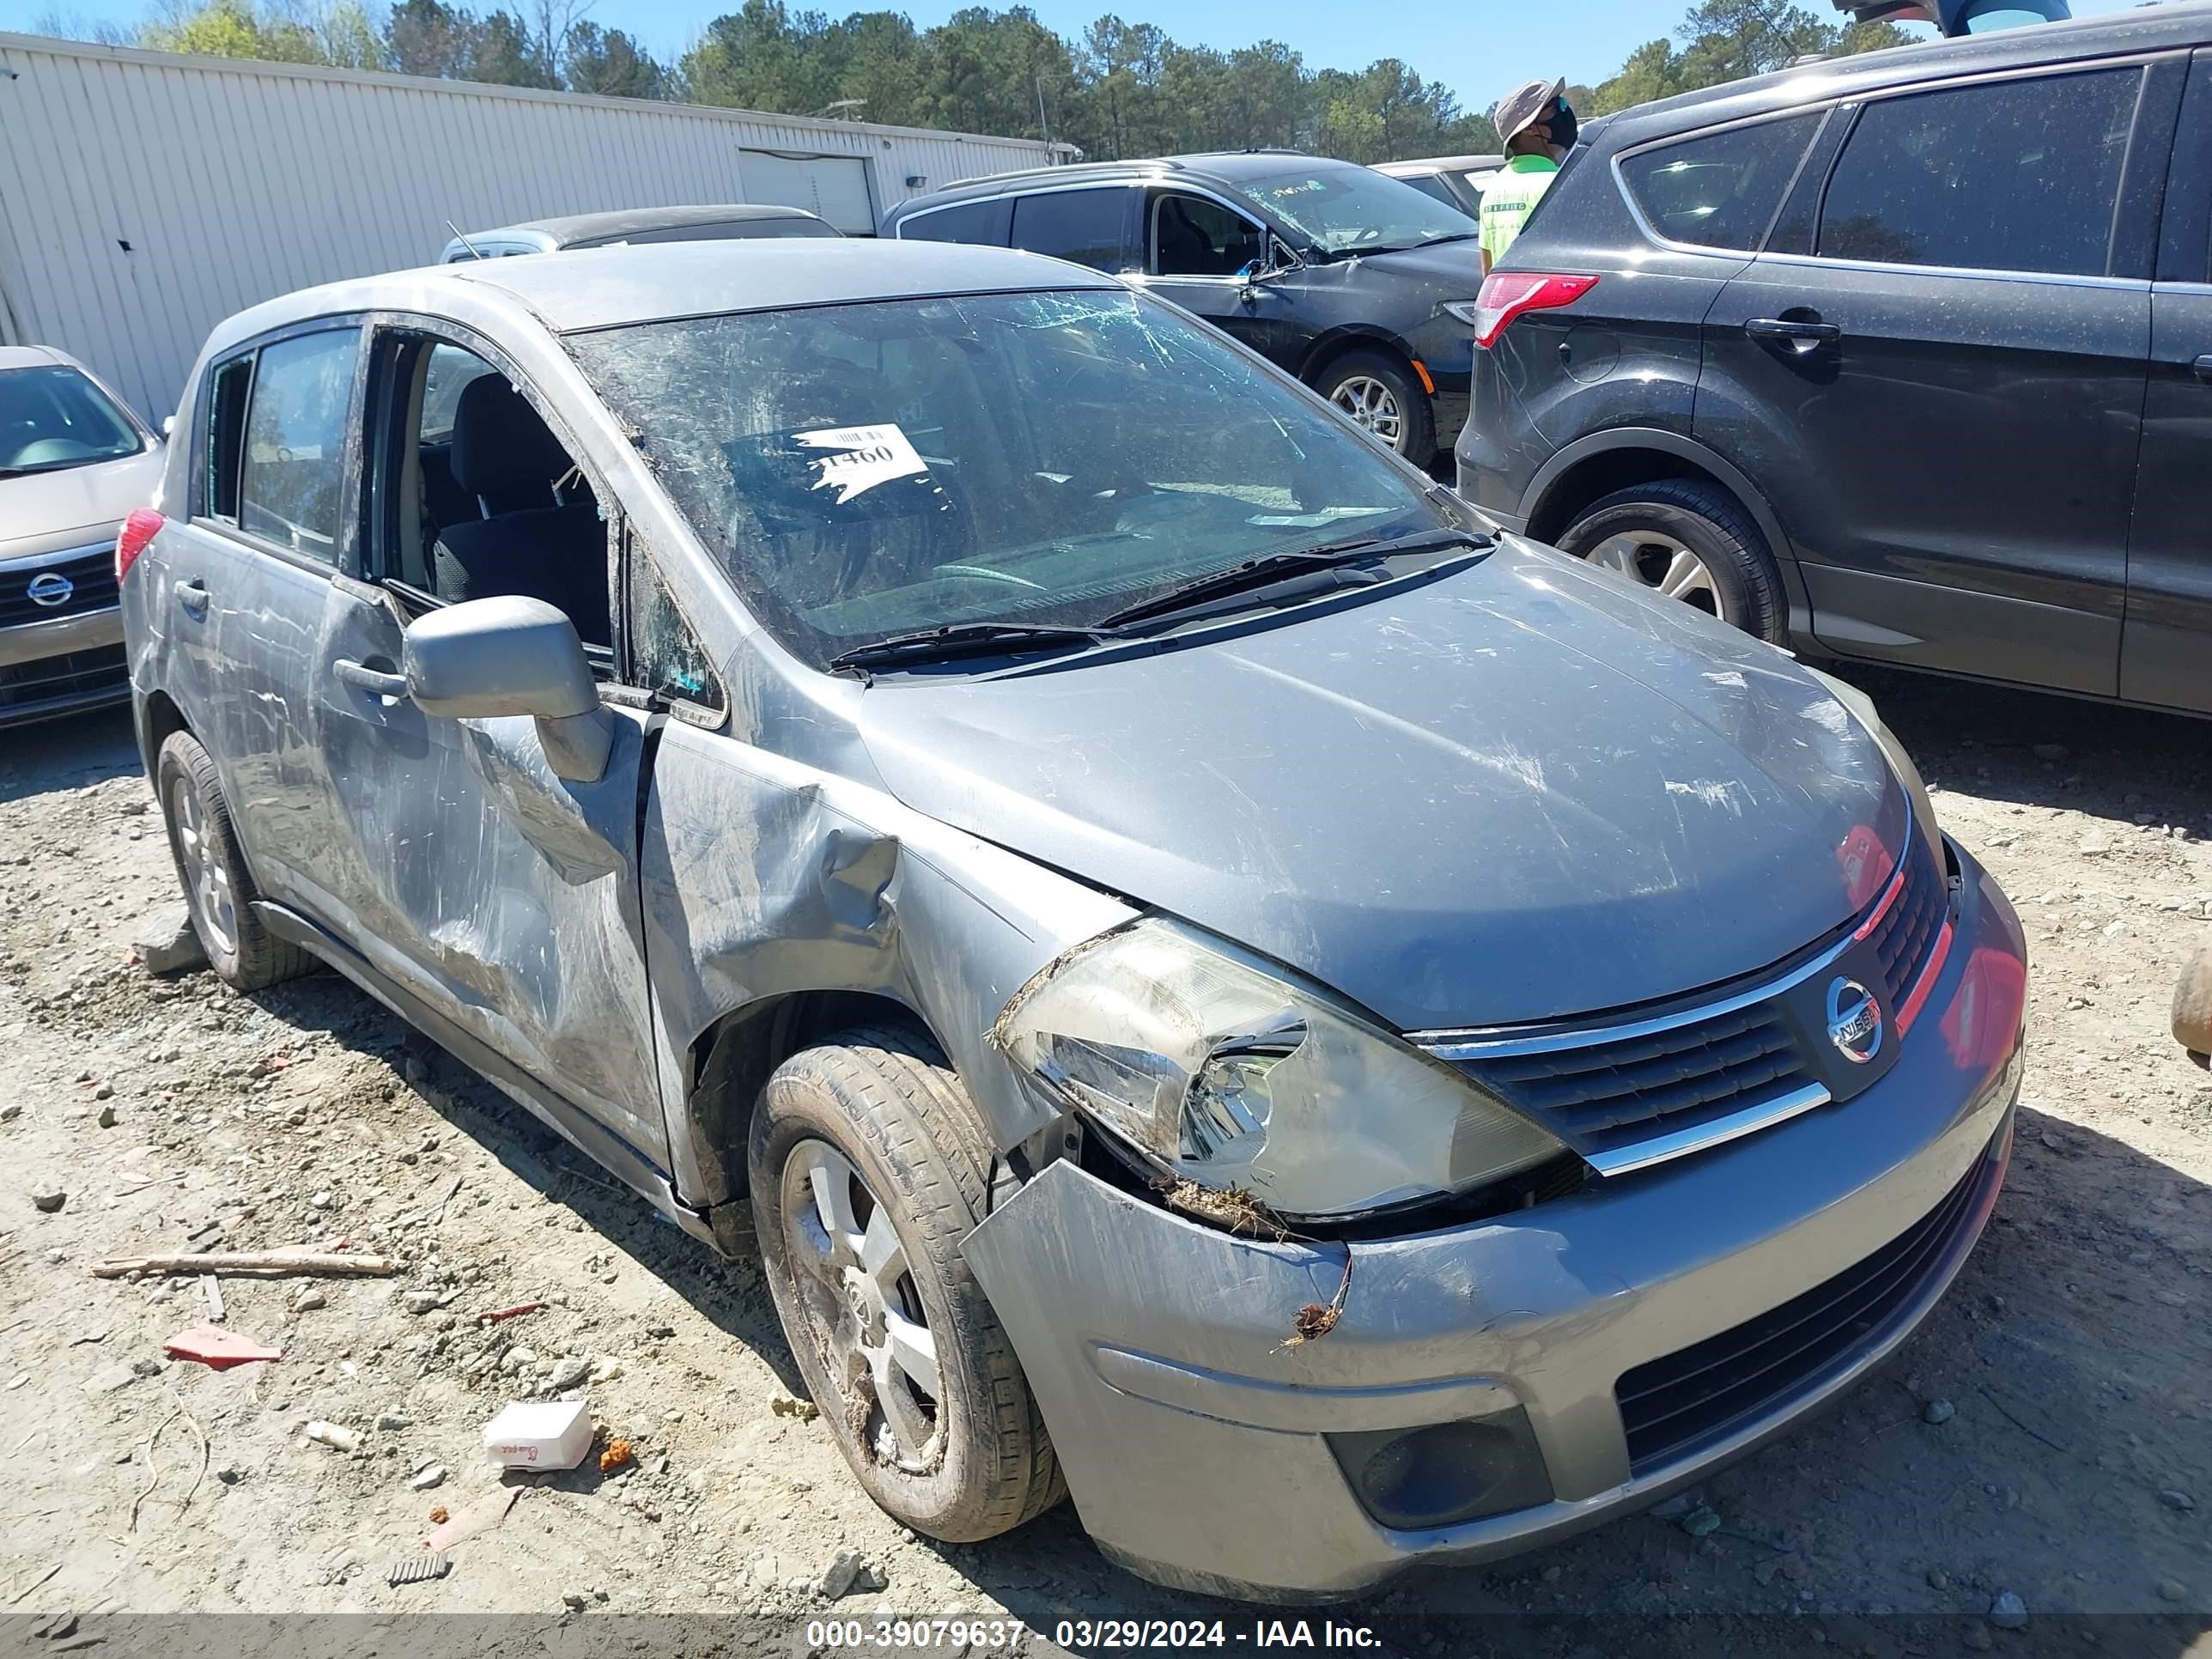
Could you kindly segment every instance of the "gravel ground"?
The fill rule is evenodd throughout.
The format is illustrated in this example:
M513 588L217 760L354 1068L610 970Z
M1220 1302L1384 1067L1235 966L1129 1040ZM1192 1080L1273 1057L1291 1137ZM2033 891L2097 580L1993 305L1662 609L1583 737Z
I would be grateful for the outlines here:
M683 1237L451 1059L330 975L240 999L204 973L156 981L131 964L131 934L174 890L164 841L120 714L0 734L0 1613L453 1610L530 1613L708 1612L778 1629L824 1613L1005 1612L1037 1628L1064 1616L1245 1617L1235 1609L1151 1589L1103 1563L1066 1505L1015 1536L945 1548L905 1534L866 1502L820 1424L795 1409L796 1377L759 1277ZM1450 1616L1492 1613L1745 1618L1800 1612L1826 1639L1879 1651L1896 1613L1949 1616L1939 1652L2023 1641L1989 1614L2008 1593L2047 1631L2072 1613L2165 1613L2200 1632L2212 1607L2212 1332L2205 1317L2212 1261L2212 1083L2168 1037L2166 1002L2212 893L2212 791L2203 725L1935 682L1869 676L1867 684L1929 775L1945 825L1990 865L2021 908L2033 946L2030 1058L2014 1170L1991 1228L1950 1297L1900 1355L1835 1411L1709 1483L1689 1516L1638 1516L1492 1569L1414 1577L1352 1613L1431 1648ZM334 1241L401 1259L395 1278L222 1283L229 1327L283 1347L283 1361L219 1372L161 1358L162 1340L206 1316L198 1281L94 1279L99 1258L176 1249L211 1223L224 1249ZM505 1399L577 1382L635 1453L633 1466L502 1485L477 1453L480 1427ZM472 1516L489 1501L500 1523L457 1547L442 1582L389 1588L386 1565L416 1548L435 1505ZM819 1590L842 1550L859 1556L855 1588L834 1605ZM311 1420L356 1434L350 1454L307 1437ZM485 1331L473 1316L529 1301L546 1306ZM1569 1651L1555 1626L1527 1651Z

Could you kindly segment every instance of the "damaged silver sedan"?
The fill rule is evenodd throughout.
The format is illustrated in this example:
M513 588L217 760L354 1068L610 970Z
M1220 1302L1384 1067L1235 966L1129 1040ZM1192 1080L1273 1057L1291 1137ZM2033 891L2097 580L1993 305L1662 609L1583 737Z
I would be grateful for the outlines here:
M1354 1595L1413 1564L1487 1559L1644 1506L1776 1433L1851 1383L1926 1316L1978 1237L2005 1170L2023 1030L2024 945L2004 896L1940 828L1912 766L1861 696L1775 650L1492 526L1258 359L1182 314L1083 270L1000 250L818 241L623 249L396 274L292 295L225 323L194 370L157 506L128 521L118 552L139 732L196 927L219 974L250 989L325 961L447 1045L704 1241L760 1254L799 1366L860 1483L898 1521L940 1540L988 1538L1072 1496L1102 1550L1163 1583L1266 1599Z

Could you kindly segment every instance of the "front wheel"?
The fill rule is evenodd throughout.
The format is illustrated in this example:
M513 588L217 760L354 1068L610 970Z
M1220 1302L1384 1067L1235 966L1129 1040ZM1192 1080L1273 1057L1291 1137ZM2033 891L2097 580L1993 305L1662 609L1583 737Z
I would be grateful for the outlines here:
M1556 540L1559 550L1613 571L1662 597L1676 599L1771 643L1784 641L1788 606L1781 577L1765 538L1748 514L1726 492L1701 480L1668 479L1625 488L1593 502Z
M1435 454L1434 417L1429 398L1415 379L1408 365L1390 356L1373 351L1353 351L1331 362L1318 379L1318 388L1341 413L1409 461L1426 468Z
M917 1032L863 1030L793 1055L769 1079L753 1115L748 1146L749 1187L769 1285L800 1372L856 1478L887 1514L916 1532L951 1543L988 1539L1033 1518L1065 1495L1054 1455L1009 1339L960 1252L960 1240L986 1217L990 1154L957 1077Z

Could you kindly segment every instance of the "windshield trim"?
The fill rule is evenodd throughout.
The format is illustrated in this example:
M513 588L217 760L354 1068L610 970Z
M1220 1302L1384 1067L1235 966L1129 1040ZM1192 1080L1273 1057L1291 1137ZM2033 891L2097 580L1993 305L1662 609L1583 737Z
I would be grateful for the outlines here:
M747 316L769 316L910 302L1048 295L1070 293L1133 294L1130 285L1108 276L1098 281L1060 280L1056 272L1053 280L1034 285L959 289L913 292L904 291L769 305L723 305L713 309L639 316L553 331L556 337L565 341L637 328Z

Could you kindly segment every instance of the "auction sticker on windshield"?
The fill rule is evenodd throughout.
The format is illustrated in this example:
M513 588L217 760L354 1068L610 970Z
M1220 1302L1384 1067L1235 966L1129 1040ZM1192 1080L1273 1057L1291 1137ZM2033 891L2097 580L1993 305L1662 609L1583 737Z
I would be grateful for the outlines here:
M883 483L927 471L927 465L897 424L884 424L817 429L793 433L793 441L807 447L837 451L811 463L819 475L812 489L839 488L838 506Z

